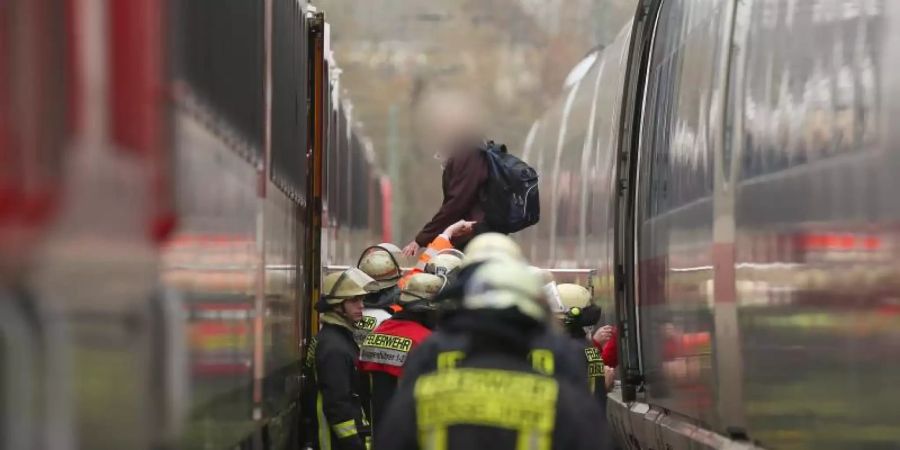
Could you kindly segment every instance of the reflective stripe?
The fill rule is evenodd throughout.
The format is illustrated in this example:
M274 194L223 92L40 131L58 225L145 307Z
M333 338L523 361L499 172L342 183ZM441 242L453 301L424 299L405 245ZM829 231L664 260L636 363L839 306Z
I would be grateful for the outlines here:
M357 431L355 421L352 419L347 421L336 424L332 426L332 429L337 436L337 437L341 439L356 435Z
M331 450L331 438L330 433L327 427L327 421L324 414L323 405L323 399L321 393L317 393L316 408L317 412L318 430L319 450Z
M422 376L415 384L416 417L420 447L427 450L446 450L449 427L457 425L478 425L517 431L516 450L550 450L555 422L558 393L558 383L552 378L540 375L502 370L462 368Z
M461 351L448 351L439 353L437 359L437 370L443 370L456 368L460 360L464 358L464 353Z
M552 351L545 349L534 349L529 354L529 359L532 364L532 367L539 372L550 376L554 375L555 369L555 363Z
M447 431L447 427L432 427L419 433L419 441L421 444L422 450L446 450L448 440L446 435Z
M550 435L533 429L523 429L518 433L516 446L516 450L549 450L551 447L551 442Z

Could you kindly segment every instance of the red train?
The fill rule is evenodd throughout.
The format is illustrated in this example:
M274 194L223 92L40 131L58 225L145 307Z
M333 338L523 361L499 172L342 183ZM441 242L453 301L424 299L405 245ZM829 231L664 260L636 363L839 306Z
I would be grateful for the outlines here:
M343 98L323 13L298 0L10 0L0 4L0 346L0 449L291 448L295 443L302 348L315 326L312 310L322 263L350 264L353 251L374 242L389 241L390 183L373 164L371 143L357 131L349 101Z

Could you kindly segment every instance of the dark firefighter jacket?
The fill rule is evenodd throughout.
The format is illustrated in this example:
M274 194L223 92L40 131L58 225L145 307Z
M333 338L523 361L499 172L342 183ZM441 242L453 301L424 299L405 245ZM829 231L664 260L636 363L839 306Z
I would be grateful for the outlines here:
M583 389L538 373L523 359L500 353L484 353L462 360L457 368L435 372L418 378L414 385L400 388L384 419L384 428L392 431L376 435L375 449L412 450L427 448L449 450L476 449L509 450L596 450L600 448L596 425L601 419L595 401L583 394Z
M489 175L487 163L482 151L474 147L462 149L447 161L442 177L443 202L439 210L417 235L415 240L421 247L425 247L450 225L460 220L468 220L481 221L484 216L479 200L479 194ZM462 249L469 240L477 234L486 231L483 224L477 224L474 233L464 237L454 238L452 242L456 248Z
M352 333L348 327L330 323L324 323L316 338L314 365L315 381L317 389L316 408L319 450L337 449L342 450L364 450L365 434L369 431L362 407L366 394L364 390L366 385L357 368L357 361L359 350Z
M533 367L542 373L582 388L587 387L587 368L584 353L577 343L570 338L550 330L545 330L532 339L529 359ZM453 330L451 326L446 329L440 329L434 333L412 352L407 360L401 382L403 386L411 385L418 377L436 370L455 367L465 355L463 351L468 345L468 335Z

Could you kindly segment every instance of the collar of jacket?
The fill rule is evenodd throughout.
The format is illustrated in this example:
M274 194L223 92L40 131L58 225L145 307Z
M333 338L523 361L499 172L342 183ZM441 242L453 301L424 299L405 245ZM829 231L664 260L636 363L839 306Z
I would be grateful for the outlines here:
M342 327L352 331L357 327L343 316L334 311L330 311L321 314L321 321L324 323L330 324Z

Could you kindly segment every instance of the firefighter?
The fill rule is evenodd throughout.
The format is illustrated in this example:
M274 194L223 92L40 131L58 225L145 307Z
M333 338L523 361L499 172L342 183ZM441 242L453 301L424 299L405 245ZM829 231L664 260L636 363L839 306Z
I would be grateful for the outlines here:
M425 272L427 266L431 259L441 254L453 254L462 258L462 253L454 249L451 239L455 237L464 236L471 233L475 224L474 222L461 220L449 226L429 243L425 251L421 253L415 267L402 277L398 284L402 288L407 279L416 273Z
M363 314L363 298L375 289L375 281L359 269L353 268L341 272L329 274L323 281L322 297L316 306L320 313L322 325L315 339L311 349L314 366L313 370L317 392L316 405L318 449L364 450L366 446L366 434L368 430L368 424L363 407L363 399L367 397L365 390L366 384L357 369L359 350L353 336L353 331Z
M357 267L375 280L377 290L367 295L364 300L363 318L358 324L354 334L357 344L361 344L367 335L395 312L394 308L400 295L398 284L402 270L398 260L400 249L395 245L388 243L382 243L365 249L358 260Z
M558 284L558 288L560 302L563 308L559 315L564 328L569 335L576 340L583 349L584 355L588 368L587 373L589 388L597 402L603 415L603 421L597 425L603 432L604 438L602 442L604 449L612 449L613 445L606 420L606 412L607 392L605 380L605 367L601 352L589 339L593 327L598 324L601 314L600 308L591 303L591 292L586 288L576 284Z
M589 329L595 326L600 318L600 309L591 303L591 296L590 291L582 286L575 284L566 283L557 285L562 311L559 311L560 320L567 334L574 339L583 348L588 368L588 380L589 388L601 402L605 404L606 396L604 386L604 366L598 350L587 338Z
M404 364L409 353L413 349L429 336L436 320L437 306L433 298L445 285L447 278L425 273L418 273L410 278L401 292L399 300L402 310L380 324L366 339L360 349L360 369L369 376L371 391L371 421L373 430L378 431L378 424L384 410L397 387L397 380L402 375Z
M468 345L468 335L462 332L456 313L460 310L466 284L473 273L482 265L493 260L507 261L511 263L521 264L523 260L520 248L510 237L496 233L485 233L474 238L467 248L464 261L456 280L438 295L443 313L436 332L410 355L401 381L403 385L412 384L419 376L440 369L452 368L464 354L464 350ZM543 373L587 388L587 381L584 375L587 371L582 349L569 338L548 326L532 337L529 358L535 368ZM549 309L546 305L546 299L542 288L542 293L535 306L542 309L549 318ZM529 269L528 277L535 278L533 271Z
M420 376L414 384L400 388L388 409L381 429L391 431L376 435L376 448L399 450L434 448L449 450L483 448L500 450L527 449L598 449L595 424L601 419L596 404L583 394L583 389L540 373L529 363L530 342L547 327L549 320L546 308L541 306L542 286L539 280L530 276L526 265L513 260L496 259L481 264L472 274L466 285L462 309L457 315L460 330L468 339L455 368Z

